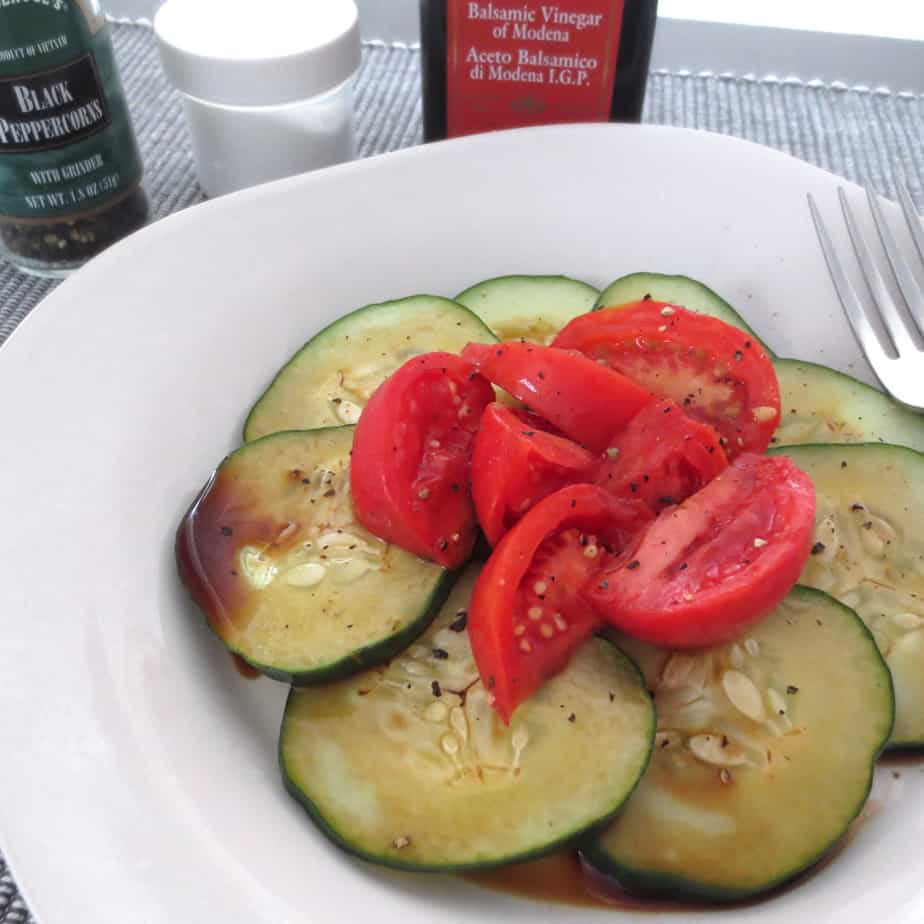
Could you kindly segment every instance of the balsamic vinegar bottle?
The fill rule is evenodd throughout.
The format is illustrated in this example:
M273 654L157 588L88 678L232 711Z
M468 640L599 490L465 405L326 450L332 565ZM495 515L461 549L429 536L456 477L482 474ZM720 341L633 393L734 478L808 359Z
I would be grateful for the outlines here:
M640 121L657 13L657 0L424 0L420 1L424 130L425 141L505 128L554 123L593 121Z

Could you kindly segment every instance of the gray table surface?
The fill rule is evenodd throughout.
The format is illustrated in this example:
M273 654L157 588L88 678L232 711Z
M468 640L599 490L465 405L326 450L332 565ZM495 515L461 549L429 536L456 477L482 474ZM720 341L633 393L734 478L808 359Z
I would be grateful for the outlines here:
M814 82L660 71L650 75L644 118L645 122L705 129L741 137L776 148L894 197L896 177L904 175L919 206L924 205L924 96ZM201 201L179 103L161 72L150 30L144 26L118 25L112 29L117 56L146 167L146 185L156 219ZM406 47L367 43L356 89L356 109L359 155L364 157L416 144L421 140L418 52ZM57 284L53 281L26 276L0 261L0 345L29 312ZM0 855L0 924L23 924L34 921Z

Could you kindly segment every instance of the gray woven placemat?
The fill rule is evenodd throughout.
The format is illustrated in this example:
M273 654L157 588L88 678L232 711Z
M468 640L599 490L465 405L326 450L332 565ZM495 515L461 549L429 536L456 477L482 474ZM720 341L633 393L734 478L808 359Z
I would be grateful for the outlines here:
M725 75L656 72L651 75L644 117L647 122L706 129L743 137L787 152L894 197L896 175L904 174L920 207L924 202L924 98L908 94L788 80L741 78ZM201 200L179 104L160 71L150 29L141 26L119 25L114 27L115 48L146 167L146 183L155 217L161 217ZM361 157L411 145L420 141L418 54L404 47L367 44L356 90L357 128ZM53 286L55 282L25 276L0 262L0 344ZM6 865L0 855L0 924L25 924L33 921L16 889Z

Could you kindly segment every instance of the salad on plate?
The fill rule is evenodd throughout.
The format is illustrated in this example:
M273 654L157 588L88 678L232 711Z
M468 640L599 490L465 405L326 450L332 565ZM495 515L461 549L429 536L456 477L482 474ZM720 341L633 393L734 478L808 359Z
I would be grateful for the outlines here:
M634 273L602 290L565 276L507 276L480 282L451 299L422 294L360 308L314 335L280 370L246 417L243 445L222 461L178 527L176 553L180 577L224 646L258 672L291 685L278 742L283 783L332 842L367 861L410 871L468 871L517 864L570 847L595 878L640 895L726 903L761 895L804 872L833 850L863 807L882 751L924 746L924 544L914 526L924 514L924 421L870 386L811 362L776 357L729 304L703 284L682 276Z

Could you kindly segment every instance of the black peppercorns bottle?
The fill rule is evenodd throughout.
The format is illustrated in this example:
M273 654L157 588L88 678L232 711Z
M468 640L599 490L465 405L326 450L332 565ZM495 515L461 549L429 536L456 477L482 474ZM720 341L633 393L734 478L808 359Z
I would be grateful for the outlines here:
M0 239L3 256L27 272L55 276L64 275L121 237L145 224L149 204L141 185L142 166L117 72L107 25L96 0L17 0L0 5Z
M592 121L640 121L657 12L657 0L496 0L420 0L422 58L424 137L428 141L498 129L553 123Z

